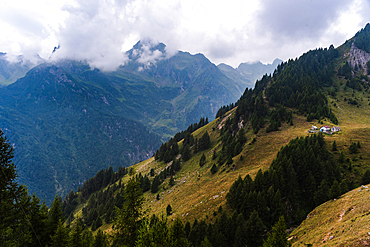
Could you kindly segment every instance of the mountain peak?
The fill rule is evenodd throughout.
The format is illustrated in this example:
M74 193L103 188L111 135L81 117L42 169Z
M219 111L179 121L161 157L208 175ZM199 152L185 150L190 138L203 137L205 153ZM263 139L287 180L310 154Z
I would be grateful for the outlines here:
M165 53L165 51L166 45L160 42L155 42L151 40L147 39L145 40L139 40L133 47L134 50L140 50L144 49L149 48L149 50L153 51L157 50L163 52L161 53Z
M132 49L126 52L131 62L140 64L144 65L139 67L139 68L143 69L144 68L148 68L155 64L159 61L169 57L168 56L166 50L166 45L162 43L153 41L154 40L140 40L134 45Z

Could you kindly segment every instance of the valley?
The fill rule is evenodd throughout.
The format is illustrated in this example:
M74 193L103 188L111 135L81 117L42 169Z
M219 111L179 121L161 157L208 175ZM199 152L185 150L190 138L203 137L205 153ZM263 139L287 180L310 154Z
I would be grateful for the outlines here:
M141 65L139 54L144 45L139 42L129 52L132 62L111 73L92 70L83 62L65 61L55 65L40 65L28 72L26 76L1 91L2 121L9 125L3 129L10 140L17 137L39 152L28 151L34 166L44 167L43 175L49 179L53 176L56 191L64 196L64 200L56 195L53 201L50 212L63 210L67 223L63 225L63 215L59 215L60 222L50 238L57 238L59 231L66 231L73 225L71 238L80 227L87 233L110 234L109 243L118 246L123 244L147 246L161 242L171 245L179 241L185 246L277 246L275 241L281 241L283 247L288 245L287 227L290 233L289 241L294 245L367 245L366 208L363 204L370 181L370 136L369 119L370 110L369 61L351 58L359 52L355 48L356 42L370 33L370 24L337 49L333 46L308 51L298 59L279 63L273 73L263 75L252 88L247 88L242 92L237 82L230 80L237 75L226 66L220 66L229 73L229 77L202 55L180 52L168 59L164 59L166 53L163 43L151 48L150 53L162 54L154 64ZM323 133L311 134L308 130L313 126L339 126L341 131L330 134ZM48 157L40 162L38 154L50 147L58 151L59 156L67 159ZM19 172L21 177L37 179L37 170L22 166ZM15 161L26 160L19 143L11 142L16 151ZM196 117L213 113L218 117L209 123L203 118L197 123ZM33 128L41 132L47 128L46 139L35 139ZM74 179L80 182L77 190L69 190ZM94 163L107 164L103 169L91 168ZM26 130L27 135L22 136L11 128ZM64 160L66 167L48 165ZM13 118L18 125L11 126ZM183 232L174 237L176 231Z
M43 63L29 70L25 76L6 87L0 89L0 125L16 150L15 162L19 171L20 183L25 183L31 192L35 192L50 204L55 194L65 197L70 190L75 190L100 170L112 167L116 171L120 165L126 167L151 157L160 144L202 117L213 119L220 106L236 101L247 85L254 85L248 78L240 78L237 83L225 75L202 54L193 55L179 51L174 56L166 58L165 45L161 43L150 48L150 52L163 54L152 64L144 66L140 59L150 44L139 42L127 53L131 58L130 62L114 71L106 72L90 68L86 62L81 61L65 60L54 63ZM270 67L262 68L256 73L269 72ZM11 65L4 60L4 70Z

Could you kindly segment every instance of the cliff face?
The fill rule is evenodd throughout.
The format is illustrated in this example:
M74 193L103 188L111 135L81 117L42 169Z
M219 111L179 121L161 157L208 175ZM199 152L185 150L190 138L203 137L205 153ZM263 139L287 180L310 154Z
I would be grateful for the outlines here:
M366 71L367 69L367 62L370 61L370 53L368 53L360 49L355 46L354 41L351 46L351 48L348 61L352 68L353 69L354 69L356 65L360 68L365 68Z

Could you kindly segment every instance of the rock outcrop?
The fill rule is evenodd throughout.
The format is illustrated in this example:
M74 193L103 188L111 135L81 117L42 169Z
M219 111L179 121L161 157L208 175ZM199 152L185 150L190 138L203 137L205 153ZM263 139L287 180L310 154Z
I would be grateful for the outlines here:
M368 53L360 49L355 46L354 42L353 41L351 48L348 61L352 68L353 70L357 64L358 69L359 68L365 68L366 71L367 69L367 62L370 61L370 53Z

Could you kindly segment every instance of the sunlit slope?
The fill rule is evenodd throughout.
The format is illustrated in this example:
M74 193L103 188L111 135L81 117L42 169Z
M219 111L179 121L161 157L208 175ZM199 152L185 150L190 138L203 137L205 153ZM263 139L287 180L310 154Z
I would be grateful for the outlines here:
M316 208L308 215L306 220L296 229L291 234L291 238L294 246L318 246L366 246L370 244L370 205L369 201L370 195L369 184L355 189L343 195L337 200L332 200L325 203Z
M239 176L245 177L249 173L253 178L260 168L263 170L267 169L281 147L287 144L290 140L299 136L304 136L308 134L307 129L311 126L303 117L294 116L294 125L283 124L281 131L267 133L262 130L256 135L252 134L252 130L247 131L246 134L248 140L240 154L233 158L233 165L221 165L215 174L212 174L210 170L212 166L217 161L212 159L213 152L216 148L220 149L222 143L219 141L220 129L223 119L217 119L193 133L194 137L201 137L206 130L210 134L212 146L207 150L195 154L191 159L186 162L182 163L182 169L174 176L176 184L172 188L169 184L169 178L161 185L159 193L161 199L157 201L157 194L153 194L149 192L145 193L146 202L145 207L149 208L151 213L164 213L167 206L170 204L173 210L172 218L179 216L185 220L206 219L213 216L214 211L217 211L219 206L224 206L226 201L225 197L230 187ZM136 173L148 174L152 167L158 173L168 165L162 162L157 162L152 158L133 166ZM203 153L206 155L206 164L202 167L199 166L199 161ZM124 182L128 179L127 175L124 179ZM253 143L254 137L257 140Z

